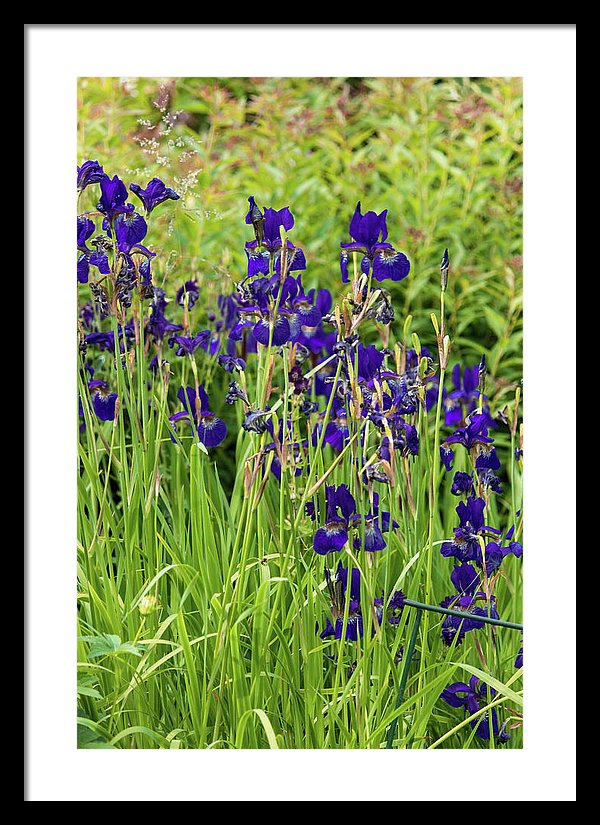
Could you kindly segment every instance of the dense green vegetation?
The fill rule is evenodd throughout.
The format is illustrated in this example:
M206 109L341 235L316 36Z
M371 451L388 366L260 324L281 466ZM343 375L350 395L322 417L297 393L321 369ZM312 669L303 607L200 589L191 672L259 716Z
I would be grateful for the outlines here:
M349 225L356 207L387 215L388 241L411 261L406 279L365 285L366 296L381 299L380 285L395 311L391 324L365 322L360 329L362 345L390 349L388 368L415 357L418 406L405 420L419 432L419 451L390 458L391 480L365 482L357 468L380 457L381 434L371 419L363 428L355 357L345 353L337 362L337 379L346 374L356 408L348 411L348 434L341 450L332 445L292 392L290 370L296 357L292 343L262 346L236 380L242 381L249 405L224 403L230 376L207 351L178 356L166 342L153 341L143 323L149 307L143 295L94 323L113 334L126 318L134 323L122 357L91 342L82 352L78 494L79 741L82 748L521 748L522 670L514 664L523 641L517 629L486 625L450 642L441 635L443 616L406 605L390 624L365 606L399 589L411 602L438 606L451 592L452 560L439 554L458 524L451 474L441 466L439 447L465 417L450 426L444 399L425 409L425 392L440 384L451 392L454 365L483 374L471 408L503 420L492 434L502 467L500 492L476 488L485 501L485 524L498 531L498 542L522 538L520 434L522 358L522 91L520 78L80 78L78 164L94 158L109 176L143 186L157 176L180 195L148 217L153 283L170 297L167 314L193 335L213 323L221 295L231 295L248 270L245 244L255 236L245 219L250 195L264 208L291 209L296 223L287 236L306 253L303 289L328 289L342 319L358 296L358 260L349 260L352 285L340 282L340 243L350 241ZM327 573L339 561L359 572L365 634L350 641L320 636L332 606ZM328 486L350 488L357 517L346 525L354 537L339 553L321 555L313 549ZM211 412L227 424L227 439L208 450L199 433L173 432L172 416L182 409L178 389L202 385L208 393ZM484 679L480 707L497 708L510 739L477 736L468 714L439 699L449 684ZM501 620L518 625L522 618L521 558L509 553L493 573L482 572L481 586L495 601ZM384 548L373 554L364 551L375 489L393 524ZM89 371L120 399L113 418L98 418ZM278 422L291 421L280 481L270 471ZM245 411L271 408L275 433L242 429ZM77 211L98 223L98 185L83 190ZM200 297L190 309L173 300L178 288L196 280ZM477 452L457 445L453 471L473 471ZM79 307L89 306L98 277L78 284ZM450 257L447 289L440 291L440 261L446 248ZM151 373L147 365L154 354L169 360L169 370ZM116 283L118 256L113 242L107 283ZM305 442L297 476L293 447ZM331 413L332 403L320 397L319 413ZM491 536L476 531L485 550ZM347 632L349 598L343 612Z

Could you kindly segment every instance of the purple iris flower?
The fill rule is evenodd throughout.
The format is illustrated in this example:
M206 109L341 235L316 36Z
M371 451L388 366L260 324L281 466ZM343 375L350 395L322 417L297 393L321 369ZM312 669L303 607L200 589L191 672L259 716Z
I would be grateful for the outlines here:
M496 695L496 690L473 675L467 684L463 682L456 682L450 685L442 692L440 697L453 708L463 707L470 716L488 703L488 690L490 698ZM495 707L491 709L491 730L490 726L490 709L469 723L475 731L475 735L481 739L490 740L490 733L501 744L506 743L511 736L499 727L497 711Z
M77 264L77 281L80 283L88 283L89 275L89 261L88 256L82 255L78 257Z
M347 568L342 567L341 562L339 562L334 576L326 567L325 572L327 585L330 597L333 622L328 618L324 629L319 635L323 639L333 636L337 641L342 638L346 600L348 600L348 614L345 639L349 641L356 641L363 636L363 621L360 602L360 571L353 567L349 578Z
M229 338L232 342L242 339L244 328L252 326L252 340L268 346L270 340L274 346L280 346L290 340L291 331L289 319L292 313L285 305L289 296L297 290L297 285L293 278L286 278L284 284L280 285L277 276L270 278L257 278L246 284L247 279L238 286L239 315L259 315L259 321L241 320L230 330ZM275 317L274 306L279 295L279 306Z
M268 275L270 267L271 253L266 249L259 245L257 241L247 242L255 245L250 247L246 243L247 269L247 277L249 278L258 275Z
M400 376L383 373L386 378L388 386L392 393L392 403L396 413L403 416L410 415L419 411L420 399L416 384L407 379L407 373Z
M488 444L493 442L493 439L488 436L488 419L486 415L481 413L475 413L467 417L465 427L457 428L454 433L444 439L444 445L456 443L461 444L468 450L477 444Z
M509 542L509 550L516 557L521 557L523 552L523 548L521 543L513 541L513 537L515 530L514 524L506 533L505 540ZM520 511L517 511L517 516L520 516Z
M400 590L393 592L387 606L392 615L389 616L388 621L391 624L399 624L406 597L404 593Z
M325 569L326 582L331 604L332 621L327 617L324 630L319 634L322 639L332 637L337 640L342 639L346 601L348 600L348 614L345 639L354 642L363 637L364 630L361 603L360 589L361 581L360 572L357 568L353 568L349 577L348 570L339 561L335 572ZM399 623L402 610L404 606L405 596L399 589L387 601L388 622L394 625ZM373 602L375 620L380 624L383 616L385 600L383 592L381 598L375 598Z
M314 289L309 296L305 294L301 279L301 274L299 274L296 280L289 275L286 279L286 284L289 290L286 296L286 306L290 309L292 314L290 320L291 339L294 340L300 332L302 327L314 328L318 326L323 318L319 307L312 302L314 297Z
M475 463L476 470L487 470L496 471L500 470L501 466L495 447L482 447L482 448L477 457Z
M114 351L114 333L110 330L105 332L92 332L86 335L84 340L85 340L86 345L94 345L98 346L100 350L109 350Z
M478 373L479 365L477 364L472 367L465 367L463 371L458 362L452 370L452 381L454 389L446 395L444 401L446 426L458 426L463 420L465 415L477 405L479 400L478 385L479 380Z
M260 211L252 199L250 203L250 208L246 216L246 224L254 224L256 238L246 243L245 248L248 259L248 277L260 274L268 275L273 262L275 272L279 275L281 268L282 245L280 231L282 227L288 232L294 225L294 218L288 206L278 210L270 208L265 208L261 219L259 215ZM301 249L295 247L290 241L286 239L287 272L296 271L306 269L306 261L304 253Z
M444 388L443 399L445 426L456 426L461 424L469 414L479 407L481 371L485 374L485 356L481 356L483 360L471 367L465 367L461 372L461 364L456 364L453 369L452 374L453 391L447 392ZM487 395L481 394L483 405L483 415L485 415L488 427L496 427L497 423L491 415L487 403Z
M148 365L149 368L155 377L160 373L164 375L168 374L170 370L170 365L168 361L164 359L159 359L158 355L154 355L150 361Z
M177 431L177 423L183 420L196 428L199 439L206 447L214 447L219 445L225 438L227 434L226 424L212 413L210 409L208 396L202 384L198 386L198 395L192 386L178 388L177 396L184 406L184 410L173 415L169 419L172 423L174 431Z
M350 521L356 514L356 503L347 486L343 484L337 487L326 485L325 492L327 512L325 525L316 531L313 541L313 547L316 552L321 555L341 550L348 541L348 533Z
M151 305L150 315L146 324L146 334L151 337L156 341L161 341L168 332L174 332L183 330L183 325L171 323L166 317L164 313L167 305L166 294L161 288L154 288L154 298Z
M459 565L455 565L450 577L453 584L459 596L474 596L480 584L481 573L477 569L467 562L464 562Z
M308 390L310 383L309 379L305 379L301 365L296 364L289 370L288 377L290 385L294 387L293 391L294 395L300 395Z
M264 410L260 409L251 410L247 410L245 418L242 424L242 428L249 432L253 432L260 434L268 431L273 435L274 431L270 408Z
M130 212L117 214L114 220L114 229L119 251L126 254L139 247L140 242L146 237L148 227L145 219L138 213L131 211ZM140 248L145 252L147 251L144 246ZM110 227L106 227L107 230L110 234Z
M503 491L499 478L490 470L478 470L478 475L479 481L484 490L490 490L501 495Z
M226 354L218 355L218 361L225 371L230 374L235 370L244 371L246 367L246 362L241 358Z
M443 642L447 645L451 645L455 638L457 646L461 644L466 633L472 630L481 628L485 625L478 617L484 617L499 618L495 604L495 597L491 596L488 602L484 592L476 592L472 594L449 596L440 603L441 607L452 609L463 613L464 617L446 615L442 623L442 630L441 634ZM487 602L489 609L478 605L479 601Z
M523 644L521 640L521 645L519 650L515 659L514 666L516 668L522 668L523 666ZM522 630L521 632L521 637L522 635Z
M279 346L291 340L296 341L305 329L312 329L320 324L322 317L319 307L312 303L314 291L307 296L304 291L300 274L296 279L288 275L281 284L278 277L275 275L270 278L257 278L247 286L248 296L253 303L241 306L239 312L244 313L253 313L262 315L253 328L253 336L260 344L267 345L272 331L272 344ZM277 317L274 313L274 308L277 303Z
M188 309L191 309L197 302L200 296L198 284L196 280L189 280L184 283L177 291L175 298L177 305L184 307L187 295L187 303Z
M268 315L259 319L253 327L253 336L257 341L267 347L270 339L273 346L280 346L289 341L291 334L289 320L282 313L275 319Z
M92 220L83 215L77 216L77 248L82 252L89 255L90 251L86 244L87 241L95 231L95 225Z
M347 411L345 406L336 398L334 398L331 405L330 416L325 428L324 442L328 444L336 451L341 451L347 442L349 437L349 430L347 422ZM318 435L318 429L316 427L312 438L316 446Z
M118 397L116 393L110 390L108 383L101 380L95 379L89 382L88 386L92 396L92 406L97 417L102 421L113 420L115 415L116 404Z
M82 163L82 165L77 167L77 190L81 192L89 185L92 184L97 183L108 177L96 160L89 160Z
M217 305L226 329L231 330L235 325L239 319L238 304L234 296L232 295L220 295L217 299Z
M97 346L102 350L109 350L114 353L115 347L115 340L113 330L104 332L92 332L86 335L84 339L87 345L93 345ZM135 333L131 326L126 324L124 327L118 324L118 338L120 345L120 352L124 351L123 337L131 341L135 337Z
M502 488L499 480L495 474L495 471L499 470L501 466L495 448L487 449L484 446L475 461L475 468L480 482L483 488L491 490L497 493L502 493Z
M342 250L340 260L343 283L349 282L348 267L348 252L353 251L362 252L361 271L367 273L371 266L373 278L379 282L388 279L395 281L402 281L410 272L410 262L404 253L395 251L391 244L386 242L388 234L387 227L387 209L378 215L372 211L361 214L361 205L359 200L349 226L349 233L354 241L347 243L341 243Z
M142 201L147 216L152 212L155 207L169 199L177 200L181 197L172 189L166 186L163 181L156 177L150 180L144 190L139 184L131 183L129 189Z
M77 263L77 280L81 283L88 283L89 265L97 267L100 273L105 275L110 273L110 268L107 254L101 251L93 251L88 248L87 242L95 230L95 225L91 220L83 215L77 217L77 247L80 254Z
M301 318L294 319L291 340L307 348L310 353L319 353L328 346L329 341L336 338L336 333L326 333L323 327L322 319L330 312L332 305L331 293L326 288L317 290L310 290L307 296L307 301L317 309L320 314L320 320L314 325L308 324Z
M440 457L445 467L446 471L450 472L452 468L452 462L455 456L454 451L450 448L445 446L443 443L440 447Z
M518 558L522 556L523 550L522 546L518 543L514 542L510 542L508 546L503 546L493 541L486 544L485 551L485 562L486 572L489 577L501 564L504 558L508 555L513 555Z
M457 505L456 510L460 520L460 526L454 529L455 538L451 541L443 542L440 549L441 555L445 557L455 557L458 561L465 562L474 561L481 566L482 560L482 555L479 537L488 532L500 535L501 531L492 528L484 524L483 512L486 506L485 500L481 498L469 497L466 501L462 501Z
M391 519L390 513L386 511L379 511L379 495L374 492L373 497L372 509L364 516L364 550L367 552L377 552L383 550L387 545L383 533L388 532L392 528L397 529L399 525L396 521ZM354 540L354 545L355 549L360 549L361 545L361 538L357 535ZM357 516L354 520L359 520L361 516Z
M113 223L117 215L133 212L134 208L133 204L125 204L128 194L124 183L123 183L116 174L111 180L108 176L100 180L101 196L96 208L100 212L104 215L109 224Z
M454 475L451 491L453 495L459 496L463 495L470 496L474 494L474 487L473 474L457 471Z
M359 379L365 382L371 382L379 376L385 358L385 354L377 349L374 345L364 346L361 342L357 348L357 371Z
M192 356L198 347L203 347L211 337L211 333L209 329L200 331L197 335L192 337L184 336L173 336L167 340L170 348L177 344L176 355L179 356L189 355Z
M95 318L95 314L94 305L92 301L87 301L81 308L80 314L83 325L88 329L92 329L93 323Z
M392 439L393 449L401 455L407 457L413 455L417 455L419 451L419 437L416 427L407 423L398 415L391 415L387 417L392 434ZM378 452L381 459L385 461L390 461L392 452L389 438L386 434L382 440Z

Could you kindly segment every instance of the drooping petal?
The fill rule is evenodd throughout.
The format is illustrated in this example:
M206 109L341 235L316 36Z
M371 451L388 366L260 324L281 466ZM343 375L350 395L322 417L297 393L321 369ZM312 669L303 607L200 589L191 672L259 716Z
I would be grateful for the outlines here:
M386 542L382 534L382 532L376 520L369 520L365 519L365 527L364 550L368 552L376 552L380 551L386 547Z
M289 321L284 316L279 316L273 324L268 318L261 318L255 325L253 329L253 334L256 340L265 346L269 344L271 325L273 329L271 343L275 346L280 346L288 341L291 333Z
M259 274L268 275L270 264L270 253L266 250L262 249L258 247L256 241L246 243L245 249L248 260L248 265L247 274L248 278L253 277Z
M126 214L120 214L115 217L114 224L115 235L119 246L119 250L123 252L129 252L132 246L142 241L147 233L147 224L144 218L138 213L132 211Z
M83 254L78 257L77 264L77 278L78 282L83 283L88 283L89 264L89 260L87 255Z
M373 259L373 276L376 281L381 282L385 280L400 281L407 277L410 271L410 262L404 253L400 252L396 252L390 248L390 250L383 250L378 252Z
M452 582L459 594L469 595L473 595L479 585L480 575L478 571L471 565L467 563L459 565L455 565L450 576Z
M345 419L336 419L327 423L325 431L324 442L330 445L335 450L339 452L342 450L349 437L349 430Z
M356 511L356 503L346 484L342 484L338 486L333 495L335 504L342 514L345 520L348 521L352 515L354 515Z
M97 267L101 274L110 274L110 267L107 254L100 252L94 252L89 255L88 261L90 265Z
M440 457L447 472L451 471L452 467L452 462L455 456L454 451L443 444L440 447Z
M200 420L198 427L198 435L201 442L207 447L214 447L219 445L225 438L227 434L227 428L225 423L220 419L211 414L209 415L203 415Z
M100 390L94 394L92 403L96 416L101 420L105 421L114 419L117 398L118 398L117 394L113 392L108 392L104 390Z
M344 547L348 540L348 536L346 523L341 521L329 522L324 526L318 529L315 534L313 541L313 547L316 552L321 555L325 555L331 552L339 551Z
M452 707L466 707L468 696L472 694L470 686L463 682L457 682L448 686L439 696Z
M77 216L77 247L84 253L89 254L89 250L86 245L86 242L91 236L96 228L92 220L83 215L80 216Z
M296 329L302 326L311 327L315 327L321 322L322 318L321 312L317 307L306 302L294 302L293 315L291 321Z

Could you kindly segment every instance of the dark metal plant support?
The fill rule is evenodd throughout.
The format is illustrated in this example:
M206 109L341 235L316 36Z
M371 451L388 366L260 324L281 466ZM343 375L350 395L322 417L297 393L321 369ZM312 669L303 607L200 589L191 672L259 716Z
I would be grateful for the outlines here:
M463 619L467 618L466 612L426 604L408 599L404 599L404 606L416 608L416 614L408 645L403 655L404 663L397 697L394 710L398 710L404 700L404 694L408 677L410 666L414 651L421 619L423 611L427 611L455 616ZM523 630L523 624L505 621L487 616L477 616L477 621L497 626L505 627L512 629ZM397 727L398 717L396 716L392 721L387 735L386 749L392 748Z

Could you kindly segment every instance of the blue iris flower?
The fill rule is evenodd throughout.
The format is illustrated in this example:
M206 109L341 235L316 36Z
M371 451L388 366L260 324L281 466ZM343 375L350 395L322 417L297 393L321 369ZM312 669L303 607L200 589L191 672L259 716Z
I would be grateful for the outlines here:
M348 253L352 251L362 252L361 271L367 274L371 268L373 278L379 282L388 279L395 281L402 281L410 273L410 263L406 255L402 252L397 252L386 240L388 235L387 224L387 210L382 211L379 215L371 210L362 215L360 200L357 205L349 226L349 233L353 240L347 243L341 243L340 263L343 283L347 283L349 279L348 268Z

